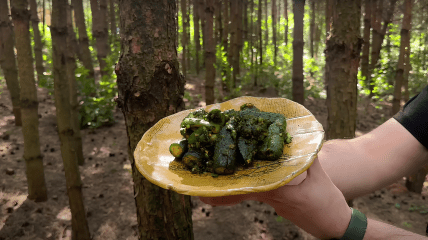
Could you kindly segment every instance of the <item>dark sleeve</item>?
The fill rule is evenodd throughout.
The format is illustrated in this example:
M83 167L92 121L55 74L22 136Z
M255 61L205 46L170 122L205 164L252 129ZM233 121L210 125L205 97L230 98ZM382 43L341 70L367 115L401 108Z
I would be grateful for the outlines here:
M393 116L394 120L395 119L407 129L418 141L428 149L428 85L420 93L411 99L407 102L402 110Z

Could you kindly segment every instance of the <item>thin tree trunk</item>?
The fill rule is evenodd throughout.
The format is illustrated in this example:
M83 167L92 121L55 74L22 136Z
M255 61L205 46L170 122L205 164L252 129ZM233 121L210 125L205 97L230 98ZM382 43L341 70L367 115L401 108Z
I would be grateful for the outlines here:
M85 212L82 193L82 184L73 143L74 132L71 125L70 102L70 93L67 70L67 60L70 56L67 52L67 22L63 18L67 19L67 0L52 0L53 9L52 16L51 31L53 54L54 89L55 95L55 102L58 130L61 143L61 155L63 160L67 189L72 217L72 225L73 239L83 240L87 240L91 239Z
M39 83L42 78L43 78L44 74L43 58L42 49L43 47L41 39L40 32L38 25L39 23L39 19L37 13L37 5L36 0L30 0L31 21L32 25L33 32L34 46L35 61L36 65L37 79Z
M267 45L269 44L269 37L268 20L268 0L264 0L265 16L265 44L264 49L267 49Z
M314 58L314 44L315 26L315 0L311 0L310 11L311 9L311 13L310 30L310 54L311 58ZM311 73L311 77L313 75L312 71Z
M75 56L77 52L68 50L66 53L66 69L68 84L70 95L70 113L71 129L73 130L74 134L71 139L72 150L76 156L79 165L83 165L84 161L82 145L82 139L80 131L79 115L79 111L78 92L76 78L75 76L76 62ZM67 48L69 49L73 48L76 40L74 31L72 23L72 16L71 5L67 4Z
M261 24L262 16L262 0L259 0L258 11L258 31L259 49L258 53L259 55L259 66L256 66L257 72L256 76L261 77L262 70L261 72L261 70L263 66L263 49L262 30L262 22ZM254 85L255 86L257 86L258 85L257 78L255 78Z
M74 16L75 24L77 27L78 31L79 43L79 47L81 58L80 58L84 67L88 70L88 80L95 84L94 67L92 62L91 53L89 49L89 41L87 33L85 20L84 15L83 4L82 0L71 0L72 5L74 10Z
M367 87L369 86L370 82L370 74L369 65L370 43L371 21L371 9L372 7L371 0L365 0L364 5L365 12L364 17L364 33L363 37L364 41L363 45L361 63L361 68L362 76L363 76L365 80L364 81Z
M286 23L285 24L285 34L284 32L285 40L285 44L288 45L288 0L284 0L284 15Z
M105 59L108 53L108 36L106 20L106 0L99 0L99 5L97 0L90 0L91 9L92 13L92 34L96 41L97 58L99 63L101 76L107 75L107 71L104 70L107 66Z
M277 52L278 50L276 41L277 41L276 29L277 15L276 0L272 0L272 33L273 37L274 53L274 64L276 67L277 63Z
M182 49L182 60L181 58L182 72L183 76L186 77L187 75L186 61L187 55L187 31L186 32L187 24L186 22L187 18L186 16L187 8L186 4L187 0L181 0L181 9L182 29L182 43L181 41Z
M304 10L305 0L294 0L293 3L294 25L293 54L292 80L292 89L293 101L297 102L303 105L304 103L304 86L303 81L304 83L303 70L303 48L304 44L303 39L303 24Z
M410 45L410 37L406 39L406 48L405 61L405 65L403 77L403 88L404 92L403 99L403 103L405 103L409 101L409 76L411 68L410 61L410 50L411 52Z
M205 6L205 0L199 0L199 6L198 8L200 12L199 13L201 23L202 39L202 49L206 49L205 44L206 43L205 36L206 36L205 31ZM202 65L203 66L205 66L205 56L202 57L204 58L202 58L204 62Z
M115 0L109 0L109 12L110 18L109 16L110 22L110 40L111 42L115 41L117 33L116 19L115 6Z
M428 173L428 165L426 165L426 166L420 169L415 173L412 175L407 177L406 180L406 187L409 191L421 194L423 189L425 180Z
M186 22L186 26L187 32L186 30L187 35L186 40L187 40L186 45L187 43L187 52L186 57L187 55L186 63L186 67L187 71L190 71L191 67L191 63L190 62L191 58L190 51L191 42L190 27L190 19L191 9L190 4L191 6L191 0L185 0L188 1L187 7Z
M254 23L253 25L254 4L254 0L250 0L250 22L249 37L249 41L250 59L250 72L251 78L256 77L254 74L254 68L253 64L254 60L254 54L253 47L254 49L253 40L254 36L253 35L254 30L253 27Z
M42 0L42 5L43 11L42 9L43 23L43 35L45 35L45 29L46 17L45 4L45 0Z
M214 30L215 44L219 43L221 41L220 36L220 26L221 20L220 15L221 9L218 7L220 3L220 0L215 0L214 5L215 10L214 16L215 14L215 25Z
M243 15L243 39L247 41L248 41L248 8L248 0L243 0L243 9L242 7Z
M206 104L209 105L214 103L214 96L215 74L215 70L214 66L215 62L215 39L213 35L213 26L214 4L214 0L206 0L206 6L205 10L206 16L206 31L205 29L207 43L204 45L206 46L205 53L205 59L206 57L205 64L206 71L205 84L205 90Z
M128 151L131 164L138 225L139 239L193 239L191 205L190 197L178 194L174 192L160 188L146 180L136 168L133 152L144 133L159 120L184 109L183 97L185 80L180 75L175 43L177 22L175 15L177 5L172 1L163 1L151 0L141 1L136 6L134 0L124 0L119 2L121 29L122 39L130 39L130 41L121 41L121 55L115 69L117 75L118 89L118 98L117 102L124 115L128 137ZM145 71L141 71L138 66L144 66ZM125 49L134 49L131 51L122 51ZM132 24L137 21L143 24ZM155 38L154 32L159 33Z
M73 7L70 5L68 5L67 10L67 24L69 24L70 25L72 30L68 31L69 35L68 35L70 43L69 44L69 49L72 49L72 51L78 59L82 60L82 56L80 54L79 46L78 41L76 38L76 36L73 27L73 17L72 13L73 11ZM68 22L69 21L71 22Z
M395 7L397 0L390 0L389 6L386 15L382 28L380 29L380 21L382 20L382 15L378 15L382 13L381 9L377 11L377 21L375 25L376 27L373 26L373 19L372 22L373 33L372 40L371 61L370 64L370 73L372 74L377 66L383 41L384 40L389 23L391 23ZM369 87L370 93L370 97L374 96L373 95L373 86L370 81ZM383 8L383 1L378 0L376 1L380 1L379 7ZM372 10L372 14L374 17L373 12L373 7ZM381 30L374 30L377 29Z
M326 36L326 41L328 38L330 33L330 29L332 13L332 1L334 0L326 0L325 16Z
M361 0L333 0L332 5L333 9L332 14L332 27L330 36L327 41L326 46L326 77L328 85L327 88L327 103L328 114L327 139L346 138L355 138L357 110L357 78L362 41L360 34Z
M195 60L196 72L199 76L200 68L200 64L199 57L201 49L200 40L200 32L199 15L199 11L198 5L199 7L198 0L193 0L193 14L194 20L193 18L194 26L194 32L195 52Z
M242 52L243 44L243 4L242 0L240 0L239 2L238 0L237 17L238 15L237 28L237 45L240 53ZM240 72L239 67L239 63L240 59L238 57L238 75Z
M394 115L400 110L401 106L401 94L403 82L403 78L405 69L405 60L407 56L408 52L407 48L407 41L410 41L411 20L412 16L412 10L413 0L405 0L403 4L404 9L404 13L401 32L400 51L398 63L396 71L394 90L394 95L392 109L392 115Z
M15 117L15 126L22 126L21 116L20 99L20 89L18 77L18 73L14 49L14 35L12 23L9 17L9 9L7 0L0 0L0 65L3 71L6 82L7 87L10 93L11 100L13 108L13 113Z
M230 36L228 52L228 61L231 66L234 66L234 59L235 49L237 45L236 43L237 25L237 1L230 0L230 26L229 30ZM235 74L234 76L235 71L232 72L232 77L230 86L233 88L235 87Z
M28 198L35 201L47 201L47 191L45 183L43 161L43 157L40 151L39 132L38 107L37 92L35 83L29 26L30 14L28 10L28 2L25 0L15 0L11 2L11 12L14 26L17 55L18 71L20 86L20 96L22 124L22 130L24 138L24 157L26 164L26 172L28 187Z
M222 41L223 51L222 55L223 54L227 56L229 49L228 44L229 46L229 40L228 42L229 36L229 32L230 26L229 24L230 18L231 20L229 11L230 9L229 4L229 0L223 0L223 14L224 18L223 35ZM222 86L222 90L223 96L226 96L229 92L229 86L230 78L229 69L223 68L222 71L222 82L221 80Z

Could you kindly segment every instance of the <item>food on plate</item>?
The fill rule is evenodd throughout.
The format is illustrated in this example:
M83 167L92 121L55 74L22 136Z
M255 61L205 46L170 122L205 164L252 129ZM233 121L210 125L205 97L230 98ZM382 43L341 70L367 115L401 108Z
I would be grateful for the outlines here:
M218 108L208 112L203 109L199 109L189 114L182 120L180 132L183 137L181 141L170 145L169 151L178 161L182 161L185 166L193 173L211 172L215 175L221 175L232 174L239 165L248 166L252 164L255 159L272 161L279 159L283 152L284 144L290 143L292 138L286 131L286 119L282 114L261 111L252 104L248 103L240 106L240 111L236 111L232 109L222 112Z

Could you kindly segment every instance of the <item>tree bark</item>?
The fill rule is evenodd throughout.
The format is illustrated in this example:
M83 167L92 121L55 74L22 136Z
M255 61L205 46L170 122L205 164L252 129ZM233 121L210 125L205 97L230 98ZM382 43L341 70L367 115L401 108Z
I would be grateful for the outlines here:
M198 0L193 0L193 10L194 16L193 14L194 20L193 18L194 26L194 32L195 52L195 60L196 72L199 76L200 68L200 63L199 58L201 49L200 40L200 26L199 21L200 17L199 16L199 11L198 5L199 7Z
M294 25L293 54L292 80L292 89L293 101L294 101L303 105L304 103L304 83L303 85L304 80L303 73L303 48L304 44L303 37L303 24L304 10L305 0L294 0L293 3Z
M187 76L186 59L188 57L187 54L187 22L186 24L187 16L186 18L187 12L187 8L186 4L187 0L181 0L181 9L182 29L182 43L181 41L182 49L182 57L181 61L182 69L182 73L184 76L185 77Z
M107 64L105 60L108 54L108 35L106 19L106 0L99 0L99 2L96 0L90 0L91 9L92 13L92 34L96 41L97 58L99 63L100 68L100 72L102 77L107 75L107 71L105 71Z
M205 84L205 90L206 104L209 105L214 103L214 96L215 74L215 70L214 66L215 62L215 39L213 35L213 17L215 9L214 8L214 0L206 0L206 6L205 10L206 16L206 26L205 24L206 30L205 29L206 36L206 40L205 59L206 57L205 64L206 71Z
M326 65L327 95L328 122L326 134L327 139L348 138L355 138L357 110L357 78L362 41L360 34L361 0L332 0L332 22L330 36L327 41L326 46Z
M15 0L11 2L11 12L14 26L17 55L18 71L20 86L20 96L22 124L22 130L24 138L24 157L26 164L26 172L28 187L28 198L35 201L47 201L47 191L45 183L43 161L43 157L40 151L39 132L38 107L37 92L35 83L29 26L30 14L28 10L28 2L25 0Z
M263 49L262 30L262 26L261 22L262 18L262 0L259 0L258 11L258 30L259 52L258 50L259 58L259 65L260 66L256 66L257 71L256 76L254 83L254 86L258 86L258 84L257 77L261 77L261 75L262 71L261 71L263 64ZM257 61L256 60L256 65L257 65Z
M175 45L177 21L175 16L176 8L174 1L161 1L153 0L139 1L137 5L135 0L124 0L119 2L121 38L121 55L115 69L117 75L118 95L117 103L124 115L128 139L128 152L131 163L138 224L139 239L193 239L191 207L190 197L157 187L144 178L135 166L134 151L143 134L159 120L184 109L183 97L185 80L179 73L179 64ZM138 22L142 24L132 24Z
M43 78L44 74L43 58L42 49L43 47L41 39L40 32L38 25L39 23L39 19L37 13L37 5L36 0L30 0L30 4L31 18L33 32L34 46L34 51L36 67L37 77L38 83Z
M387 31L389 23L391 23L395 7L397 0L390 0L390 2L382 28L380 28L380 23L382 19L382 11L380 10L377 11L376 24L373 24L373 19L372 22L373 33L372 40L371 60L370 65L370 73L372 73L377 66L380 56L381 47ZM370 93L370 97L374 96L373 95L373 86L370 81L369 87ZM380 2L378 7L383 8L383 1L378 0L376 1L380 1ZM373 11L372 7L372 16L375 16L376 11ZM376 0L374 0L373 0L375 5Z
M363 37L364 41L363 45L361 63L361 71L362 75L365 79L364 82L368 88L370 81L370 75L369 63L370 47L370 43L371 21L371 15L372 3L371 5L372 0L365 0L364 5L365 12L364 17L364 33Z
M115 41L117 33L116 17L115 8L115 0L109 0L109 12L110 18L109 16L110 22L110 40L111 42Z
M71 51L67 50L66 53L66 71L68 83L70 100L70 113L71 129L73 130L74 134L71 139L72 150L76 156L79 165L83 165L84 161L82 143L82 139L80 131L79 112L78 92L76 79L75 75L76 63L76 57L77 51ZM67 44L67 48L70 49L74 48L76 39L75 34L72 23L72 16L71 5L67 4Z
M314 58L314 44L315 26L315 0L311 0L310 11L311 9L311 14L310 31L310 54L311 58ZM313 75L312 71L311 74L312 75Z
M421 194L423 189L425 180L428 173L428 165L426 165L426 166L420 169L415 173L407 177L406 178L406 184L405 182L406 187L409 191Z
M272 0L272 31L274 50L274 64L276 67L277 63L277 52L278 50L276 41L277 41L276 29L277 15L276 0Z
M405 63L406 55L409 53L407 47L407 42L410 41L411 20L412 16L412 12L413 0L405 0L403 4L404 10L404 14L402 24L400 46L400 51L398 63L396 71L394 90L394 95L392 109L392 115L394 115L400 110L401 106L401 94L403 82L403 78L405 69Z
M330 33L330 29L332 13L332 1L334 0L326 0L325 17L326 35L326 39L327 41Z
M288 0L284 0L284 11L285 23L286 21L285 26L285 34L284 32L285 38L285 45L288 45Z
M72 144L74 135L74 132L71 125L70 102L70 93L67 70L67 58L69 58L67 51L67 23L63 19L67 19L67 0L52 0L53 9L52 16L51 31L53 54L52 53L53 61L54 86L56 114L57 118L58 132L61 143L61 154L63 161L67 190L72 218L72 229L73 239L82 240L87 240L91 239L85 212L82 193L82 184L75 152Z
M9 8L7 0L0 0L0 65L2 69L10 95L13 109L13 113L15 117L15 126L22 126L21 116L20 99L20 89L18 77L18 73L14 49L14 35L12 23L9 17Z
M269 45L269 37L268 20L268 0L264 0L265 16L265 44L264 49L266 50L267 48L268 43Z
M91 53L89 49L89 41L87 33L85 20L84 15L83 4L82 0L71 0L72 5L74 10L74 14L75 18L74 17L75 24L78 30L79 43L79 47L81 58L80 58L84 67L88 70L88 80L95 84L94 67L92 62Z
M229 32L230 27L229 22L231 18L230 16L231 16L229 12L230 8L229 0L222 0L223 4L223 14L224 18L223 31L222 37L223 55L228 56L228 52L230 51L229 46ZM229 70L224 68L222 68L222 82L221 80L222 88L222 95L224 96L228 94L229 92L229 87L230 77ZM228 63L230 64L230 60Z
M228 59L229 65L233 66L234 67L235 65L234 59L236 51L235 50L237 47L237 42L236 44L237 36L236 38L237 32L237 23L238 19L237 14L237 1L230 0L230 26L229 30L230 36L228 52ZM235 87L235 82L236 78L234 69L232 71L232 77L230 86L233 88Z

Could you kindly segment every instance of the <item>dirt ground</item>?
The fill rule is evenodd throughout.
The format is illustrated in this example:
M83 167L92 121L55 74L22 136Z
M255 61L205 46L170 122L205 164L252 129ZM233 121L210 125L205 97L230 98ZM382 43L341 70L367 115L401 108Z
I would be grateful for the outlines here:
M21 128L14 126L14 118L11 112L12 108L7 88L3 86L0 97L0 240L13 239L32 240L71 239L71 216L68 204L62 160L60 156L60 144L56 129L56 122L54 102L45 89L38 89L41 150L44 156L45 177L48 190L48 202L35 203L26 199L27 189L23 156L23 139ZM80 167L81 175L84 186L83 191L89 226L93 239L105 240L122 239L130 240L137 239L137 223L129 161L127 155L127 142L124 119L121 113L118 109L115 113L116 124L94 130L86 129L82 130L83 148L86 164ZM270 206L262 203L250 201L229 207L214 207L201 203L198 198L193 198L193 217L195 240L247 239L255 240L264 239L315 239L285 219L278 216ZM386 188L354 200L354 206L369 217L424 235L428 217L428 182L426 182L422 195L410 193L404 188L404 179ZM368 132L390 117L387 113L390 106L380 109L361 101L358 106L357 136ZM204 85L194 76L190 76L186 88L192 99L185 102L188 108L204 106ZM323 99L307 99L305 105L325 127L327 118L327 110ZM270 88L254 90L242 90L243 95L266 97L277 97L275 89Z

